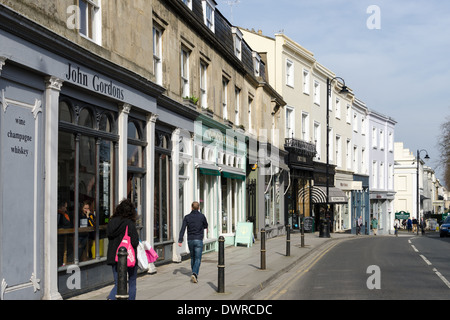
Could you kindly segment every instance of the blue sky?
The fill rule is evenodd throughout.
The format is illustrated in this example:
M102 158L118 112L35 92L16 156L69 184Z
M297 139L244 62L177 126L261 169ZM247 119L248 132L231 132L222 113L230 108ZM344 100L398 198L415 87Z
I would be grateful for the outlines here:
M400 141L415 154L418 149L426 149L431 157L427 164L433 168L442 182L442 170L437 168L439 153L437 145L440 134L440 126L450 114L450 1L442 0L305 0L301 1L285 0L241 0L233 6L232 15L229 1L235 4L236 0L216 0L220 11L235 25L249 29L262 30L264 35L271 36L281 31L313 53L318 61L339 76L345 79L347 85L352 88L357 97L366 103L368 107L393 118L397 121L396 130L396 141ZM367 20L372 21L373 11L366 13L370 5L376 5L380 10L379 29L368 29ZM426 155L421 153L422 158Z

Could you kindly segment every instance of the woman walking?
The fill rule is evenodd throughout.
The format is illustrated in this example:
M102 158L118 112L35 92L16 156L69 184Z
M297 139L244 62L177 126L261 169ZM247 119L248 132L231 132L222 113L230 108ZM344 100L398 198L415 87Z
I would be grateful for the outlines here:
M109 300L115 300L117 292L117 284L118 278L116 256L117 250L125 234L127 226L128 228L128 234L131 239L131 244L135 252L135 261L137 261L136 252L137 254L137 248L139 244L139 237L135 224L137 216L136 210L133 203L128 199L124 199L117 207L107 226L107 234L109 242L108 244L107 259L107 264L112 266L113 275L115 284L108 297ZM136 284L138 264L136 263L134 267L128 267L129 295L129 300L135 300L136 296Z

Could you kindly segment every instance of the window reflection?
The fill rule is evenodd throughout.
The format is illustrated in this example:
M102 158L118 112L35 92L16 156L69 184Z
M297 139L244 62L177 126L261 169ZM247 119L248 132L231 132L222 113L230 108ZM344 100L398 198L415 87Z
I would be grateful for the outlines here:
M115 168L114 157L115 144L118 138L114 134L107 138L104 132L112 132L113 113L106 112L98 120L98 126L94 124L94 107L84 107L80 112L78 125L72 124L70 115L73 114L72 104L61 100L60 107L60 120L65 122L64 129L59 128L58 159L58 266L81 263L85 261L106 257L107 240L106 235L106 226L113 210L115 189L113 181ZM93 129L98 127L103 133L86 135L80 125Z

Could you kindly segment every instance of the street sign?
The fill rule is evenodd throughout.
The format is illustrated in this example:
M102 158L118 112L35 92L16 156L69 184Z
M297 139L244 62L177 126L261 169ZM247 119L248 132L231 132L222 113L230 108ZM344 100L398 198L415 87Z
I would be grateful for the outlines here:
M236 234L235 239L235 246L239 243L245 244L248 246L246 247L251 247L253 243L253 223L245 222L239 222L237 226Z
M404 219L408 219L410 217L410 213L403 211L399 211L401 212L396 212L395 215L395 219L400 219L398 220Z

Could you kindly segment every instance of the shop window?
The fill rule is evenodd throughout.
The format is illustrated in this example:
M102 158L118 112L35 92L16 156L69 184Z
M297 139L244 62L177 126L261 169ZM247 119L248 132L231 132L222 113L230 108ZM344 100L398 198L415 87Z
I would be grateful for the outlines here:
M72 116L71 111L69 107L66 102L61 102L59 110L59 120L71 123L72 121Z
M145 225L144 204L144 184L146 171L144 158L146 143L143 132L144 122L133 119L130 119L128 125L127 165L128 166L127 173L127 198L131 200L135 205L138 215L137 223L138 227Z
M114 182L115 166L114 144L119 140L118 135L113 132L114 124L117 114L94 106L80 106L72 100L64 98L60 103L60 114L58 154L58 266L62 267L70 264L78 264L95 259L101 261L106 259L106 254L108 241L106 237L106 227L114 208L115 186ZM77 114L79 109L79 124L71 123L71 114Z
M90 110L86 107L81 110L79 118L79 125L90 128L93 128L93 117Z
M170 216L171 218L171 169L171 146L169 133L162 132L157 130L155 136L155 163L154 200L154 244L166 242L172 239L171 230L172 229Z

